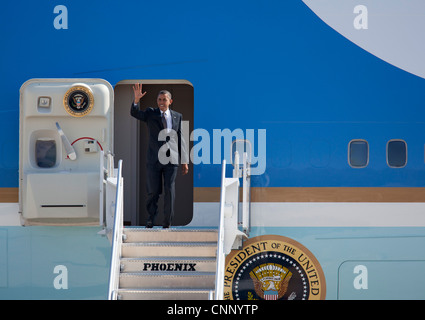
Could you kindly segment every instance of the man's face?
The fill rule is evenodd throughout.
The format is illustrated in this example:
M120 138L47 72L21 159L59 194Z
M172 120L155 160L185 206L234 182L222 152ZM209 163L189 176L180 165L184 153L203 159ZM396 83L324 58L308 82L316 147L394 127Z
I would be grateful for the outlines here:
M159 94L157 98L157 103L160 110L164 112L165 111L168 109L172 102L172 99L168 99L170 98L166 95L164 94Z

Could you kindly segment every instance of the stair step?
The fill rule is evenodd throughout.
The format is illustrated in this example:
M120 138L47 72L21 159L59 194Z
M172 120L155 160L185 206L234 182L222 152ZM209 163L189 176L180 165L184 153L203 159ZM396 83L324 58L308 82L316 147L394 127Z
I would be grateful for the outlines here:
M144 273L121 273L120 275L119 288L141 288L145 289L166 288L193 289L213 289L215 284L215 273L211 272L176 272L172 273L162 272L148 272Z
M122 243L122 258L152 257L155 256L160 257L214 257L216 256L217 244L216 242L154 242L150 243L144 242L136 242L132 243Z
M217 242L218 236L218 231L215 229L190 229L172 228L168 229L154 228L150 229L137 227L135 228L131 227L129 228L124 228L123 231L125 238L124 242L195 242Z
M118 295L120 300L208 300L210 292L210 290L194 289L152 289L146 290L138 289L118 289Z
M209 257L202 258L198 257L142 257L138 258L121 258L121 272L128 272L132 273L137 272L149 272L155 270L161 271L162 268L171 271L186 271L194 269L200 272L216 272L216 259Z

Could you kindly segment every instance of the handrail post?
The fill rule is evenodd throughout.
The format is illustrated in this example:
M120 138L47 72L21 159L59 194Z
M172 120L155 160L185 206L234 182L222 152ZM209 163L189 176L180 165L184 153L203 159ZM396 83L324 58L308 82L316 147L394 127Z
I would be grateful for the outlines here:
M225 180L226 164L226 160L223 160L222 167L221 185L220 204L219 228L218 233L217 258L216 270L215 291L215 300L223 300L224 296L224 270L225 266L224 264L225 260L224 247L224 221L225 199Z
M121 250L122 238L123 214L123 189L122 166L122 160L119 160L118 167L118 173L116 179L116 188L115 209L114 224L113 228L112 243L112 247L111 262L109 280L108 299L113 300L117 299L117 291L119 283L120 263Z
M247 153L244 151L243 158L243 187L242 191L243 195L242 202L242 229L245 234L249 235L250 229L250 183L251 177L250 168L250 164Z

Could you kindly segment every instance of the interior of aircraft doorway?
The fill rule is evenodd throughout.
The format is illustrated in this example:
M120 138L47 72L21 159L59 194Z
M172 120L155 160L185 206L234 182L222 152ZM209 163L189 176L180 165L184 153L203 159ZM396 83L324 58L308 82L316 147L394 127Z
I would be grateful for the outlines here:
M146 156L148 141L148 130L146 124L130 115L130 108L134 98L133 87L134 83L143 83L143 91L148 92L142 99L141 108L157 107L156 99L160 90L168 90L172 95L173 102L170 109L183 114L183 121L189 121L189 133L193 131L194 108L194 88L188 81L182 80L127 80L119 82L114 88L114 132L115 162L117 163L119 159L123 159L124 195L124 225L142 226L146 224L148 216L146 208ZM193 164L189 162L189 173L183 176L179 166L176 181L176 190L175 211L172 226L183 226L189 224L193 216ZM163 216L163 193L159 199L158 214L155 221L155 225L162 226ZM192 149L192 142L185 138L188 152Z

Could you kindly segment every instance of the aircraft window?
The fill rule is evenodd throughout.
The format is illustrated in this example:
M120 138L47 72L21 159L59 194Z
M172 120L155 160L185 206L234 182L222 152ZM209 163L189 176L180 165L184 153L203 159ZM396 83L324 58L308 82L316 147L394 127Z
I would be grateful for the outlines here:
M46 139L37 139L36 144L35 150L36 156L36 162L38 167L43 168L51 168L55 166L56 164L56 141L48 138Z
M363 168L367 166L369 161L369 146L367 141L363 140L352 140L349 144L349 153L348 157L349 157L348 161L350 166L356 168Z
M390 140L387 145L387 162L390 167L395 168L401 168L405 166L407 162L407 145L405 141L401 140Z

